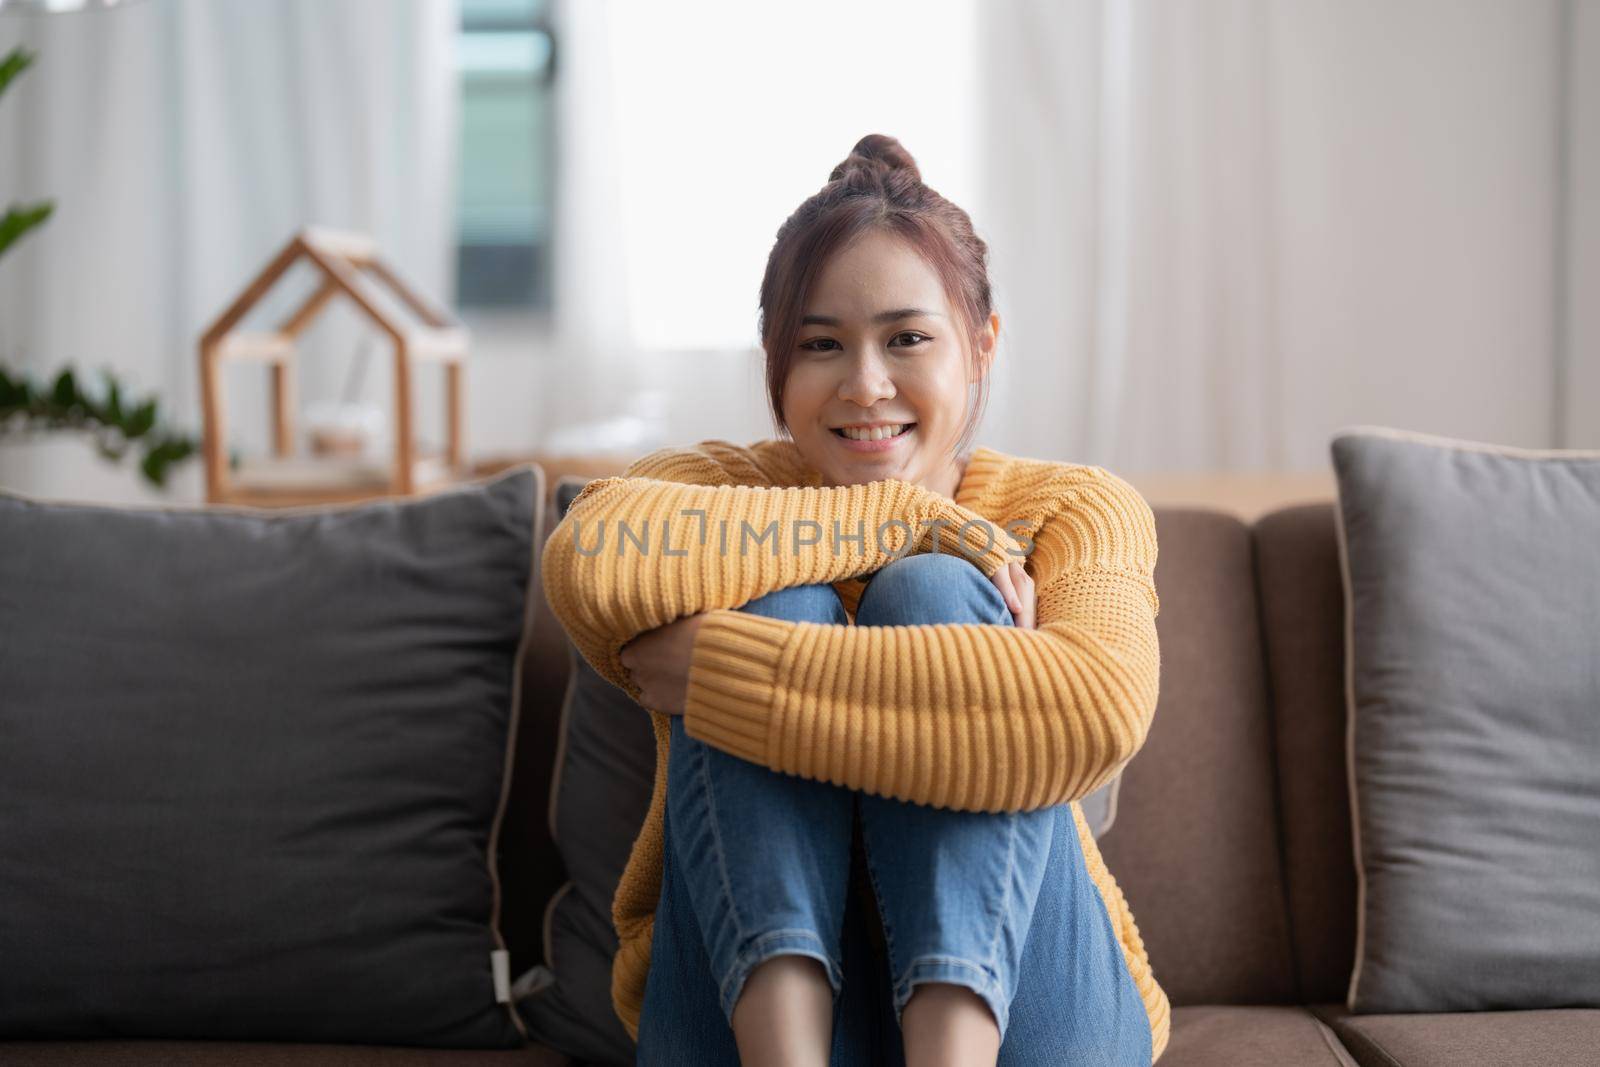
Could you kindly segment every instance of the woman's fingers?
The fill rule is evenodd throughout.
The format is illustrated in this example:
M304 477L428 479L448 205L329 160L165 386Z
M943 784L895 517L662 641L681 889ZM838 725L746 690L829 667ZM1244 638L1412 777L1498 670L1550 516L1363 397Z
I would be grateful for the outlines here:
M1021 563L1011 562L1005 569L1010 571L1011 583L1021 607L1013 609L1017 628L1035 629L1035 601L1033 580Z
M1015 616L1023 610L1023 600L1016 587L1014 570L1018 565L1014 563L1008 563L993 574L990 579L1001 593L1009 609Z
M648 709L671 715L683 714L686 700L687 682L695 636L704 616L692 614L638 635L619 650L619 658L640 694L638 702Z

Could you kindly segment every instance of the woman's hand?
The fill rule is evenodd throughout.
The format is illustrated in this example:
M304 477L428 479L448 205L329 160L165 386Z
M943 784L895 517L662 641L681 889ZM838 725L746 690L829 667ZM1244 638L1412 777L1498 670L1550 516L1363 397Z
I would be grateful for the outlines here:
M1018 628L1035 629L1035 607L1034 582L1021 563L1009 562L990 576L990 581L999 589L1012 613L1014 626Z
M619 658L641 693L639 703L647 709L671 715L683 715L685 707L688 677L694 637L703 619L703 613L687 616L638 635L620 650Z

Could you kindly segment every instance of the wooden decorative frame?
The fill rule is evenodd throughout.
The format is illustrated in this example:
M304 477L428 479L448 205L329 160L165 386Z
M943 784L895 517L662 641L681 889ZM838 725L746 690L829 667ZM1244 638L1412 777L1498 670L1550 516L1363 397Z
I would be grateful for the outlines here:
M204 333L199 342L203 413L203 441L207 502L286 505L424 493L457 480L463 469L464 373L469 333L446 311L428 302L402 281L380 257L373 241L365 235L312 228L297 233ZM273 456L286 460L294 453L295 341L336 296L343 295L394 344L394 448L392 473L387 484L363 487L337 485L295 490L252 488L234 482L226 455L220 364L232 360L264 361L270 364ZM428 482L418 477L412 415L412 366L421 360L445 363L446 475ZM252 333L236 330L243 318L297 261L309 261L323 279L306 301L273 331ZM422 323L420 327L401 320L379 305L369 287L369 276L385 286Z

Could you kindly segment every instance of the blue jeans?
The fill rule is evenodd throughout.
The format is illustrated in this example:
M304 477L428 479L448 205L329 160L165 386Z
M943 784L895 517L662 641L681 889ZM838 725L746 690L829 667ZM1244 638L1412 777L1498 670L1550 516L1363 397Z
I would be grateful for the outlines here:
M900 1018L916 984L942 981L972 988L991 1009L1002 1035L998 1064L1150 1065L1153 1056L1149 1021L1099 892L1089 879L1070 804L1021 813L969 813L890 799L772 771L689 737L677 716L671 724L664 870L639 1031L639 1065L739 1064L731 1019L746 980L758 964L781 953L808 956L822 963L834 994L833 1065L904 1064ZM872 575L857 606L856 625L911 625L950 622L1013 624L998 590L969 561L955 555L928 553L897 559ZM741 611L795 621L849 624L833 588L819 584L781 589L745 604Z

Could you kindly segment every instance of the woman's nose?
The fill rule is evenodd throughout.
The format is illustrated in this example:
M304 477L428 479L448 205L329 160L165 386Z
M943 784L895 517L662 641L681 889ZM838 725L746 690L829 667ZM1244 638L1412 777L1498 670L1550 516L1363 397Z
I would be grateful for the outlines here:
M891 378L881 360L872 355L867 355L853 362L838 392L839 399L850 401L862 407L870 407L878 401L895 397L896 390Z

